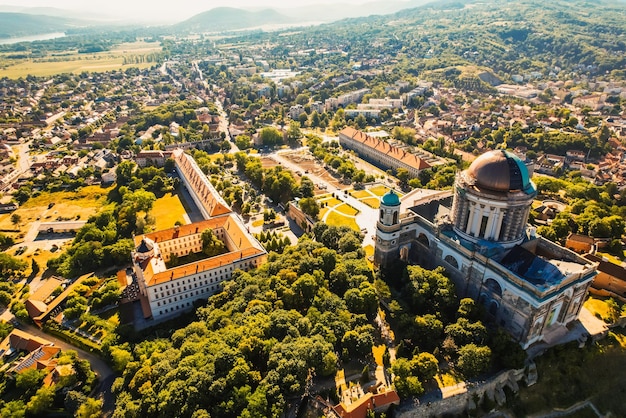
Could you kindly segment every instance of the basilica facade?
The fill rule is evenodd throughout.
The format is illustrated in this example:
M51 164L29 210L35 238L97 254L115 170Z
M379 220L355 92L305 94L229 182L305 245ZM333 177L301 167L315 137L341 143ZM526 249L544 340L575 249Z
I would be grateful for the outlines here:
M415 190L401 198L392 191L382 197L377 225L374 261L377 266L385 267L397 259L431 268L443 266L455 284L459 296L472 298L485 307L491 322L505 328L525 349L537 342L552 343L562 337L577 318L592 280L597 273L597 265L567 249L536 235L533 228L527 224L532 202L537 193L526 166L514 155L501 149L483 154L474 161L468 169L457 174L453 191Z

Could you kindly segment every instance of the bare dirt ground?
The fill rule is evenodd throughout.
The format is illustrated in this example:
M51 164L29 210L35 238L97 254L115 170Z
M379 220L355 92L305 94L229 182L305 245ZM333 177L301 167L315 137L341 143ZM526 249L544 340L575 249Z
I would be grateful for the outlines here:
M338 179L334 177L320 164L316 162L312 156L299 153L290 153L288 154L283 154L282 156L302 168L302 172L293 174L300 175L306 175L307 171L315 175L336 188L343 189L349 188L351 186L342 184Z

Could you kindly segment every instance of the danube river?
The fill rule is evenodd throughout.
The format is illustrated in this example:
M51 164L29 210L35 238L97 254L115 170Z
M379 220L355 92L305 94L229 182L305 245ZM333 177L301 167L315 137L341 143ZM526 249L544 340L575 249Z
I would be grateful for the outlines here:
M67 35L63 32L53 32L55 33L50 33L35 35L19 37L11 38L0 38L0 45L13 44L23 42L28 42L48 40L58 38L64 37Z

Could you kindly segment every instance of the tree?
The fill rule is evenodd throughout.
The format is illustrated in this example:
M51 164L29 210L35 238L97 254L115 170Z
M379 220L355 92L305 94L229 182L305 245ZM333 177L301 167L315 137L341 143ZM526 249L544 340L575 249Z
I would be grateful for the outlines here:
M100 399L87 398L85 402L81 404L76 413L75 418L100 418L102 415L102 409L103 401Z
M13 245L14 245L14 239L11 237L3 233L0 233L0 250L5 250Z
M292 121L291 123L290 121L289 127L287 131L287 137L290 142L294 142L299 139L303 136L301 131L300 128L301 127L300 122L296 121Z
M214 233L212 229L208 228L201 233L203 253L209 257L212 257L223 253L225 249L225 245Z
M405 168L400 167L396 171L396 177L400 180L401 184L406 185L410 177L409 171Z
M299 190L300 197L307 198L312 198L314 195L314 188L315 186L312 180L308 177L307 176L303 176L300 181L300 185Z
M16 386L19 390L24 391L31 391L36 389L40 384L44 376L44 372L36 369L28 369L18 374L16 378Z
M259 134L261 141L264 146L273 146L282 143L283 137L280 131L273 127L266 127L261 130Z
M135 163L131 161L126 160L119 163L116 169L116 174L117 182L118 186L124 186L130 183L132 179L137 167Z
M27 267L27 263L4 252L0 253L0 278L6 279L10 279L15 278L19 274Z
M243 134L242 135L238 135L235 139L235 144L239 149L244 150L250 148L252 145L250 136Z
M427 381L433 378L437 374L439 370L438 366L438 362L435 356L431 354L426 352L422 352L412 358L411 363L411 368L412 374L418 377L422 381Z
M320 206L316 199L310 197L306 197L308 198L303 198L299 200L298 204L301 210L307 215L316 220L320 210Z
M457 362L457 367L466 378L474 377L487 370L490 364L491 358L491 349L486 346L478 346L472 343L464 346L459 349L459 358Z
M54 399L55 389L53 385L49 387L43 387L39 388L34 396L30 400L26 405L26 412L30 415L38 415L44 412L49 410L52 406Z
M14 226L16 226L20 224L22 220L21 216L19 214L15 213L14 212L11 216L11 221Z

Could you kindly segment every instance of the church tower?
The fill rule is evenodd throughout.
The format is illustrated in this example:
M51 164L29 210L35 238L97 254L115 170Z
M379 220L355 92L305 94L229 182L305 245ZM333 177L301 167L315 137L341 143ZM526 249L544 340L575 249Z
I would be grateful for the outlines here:
M379 266L386 264L388 260L392 260L399 257L398 231L400 230L400 207L401 203L398 195L392 189L381 198L379 213L379 218L377 223L376 236L374 259L374 264Z

